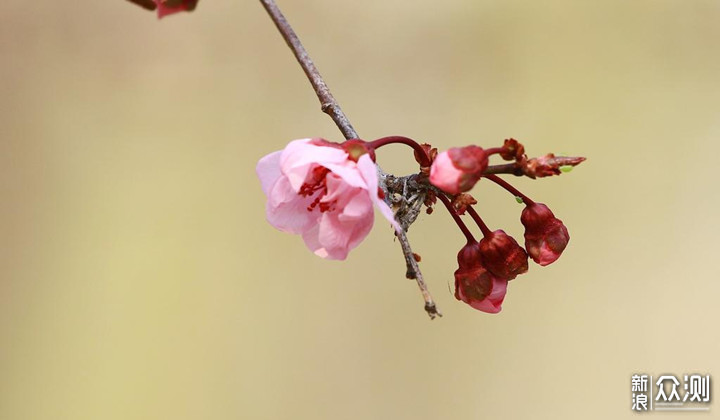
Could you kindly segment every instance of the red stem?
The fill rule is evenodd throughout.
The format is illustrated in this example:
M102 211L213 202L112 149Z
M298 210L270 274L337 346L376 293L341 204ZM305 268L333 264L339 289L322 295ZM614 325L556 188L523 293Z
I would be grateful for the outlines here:
M460 217L450 201L444 194L438 194L437 196L443 203L447 209L450 213L456 223L457 224L468 241L472 242L476 242L474 237Z
M499 153L503 151L503 148L501 147L498 147L494 148L486 149L484 150L487 156L488 156Z
M386 145L391 144L404 144L414 149L414 150L419 157L422 162L420 162L421 165L427 167L431 165L430 159L425 150L417 142L412 139L406 137L400 136L388 136L372 141L368 143L372 148L377 149Z
M528 197L498 176L493 174L488 174L483 176L494 182L502 187L509 192L517 197L520 197L526 205L531 205L535 202Z
M473 219L481 230L483 234L483 236L487 237L488 235L492 234L491 230L490 230L472 206L467 206L467 210Z

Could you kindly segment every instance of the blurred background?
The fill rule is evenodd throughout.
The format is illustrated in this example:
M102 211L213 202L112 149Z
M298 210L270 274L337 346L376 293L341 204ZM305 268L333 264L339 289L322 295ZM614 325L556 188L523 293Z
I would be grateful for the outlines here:
M517 179L514 184L538 201L547 203L569 228L572 240L560 261L513 280L500 315L481 314L452 297L452 278L463 237L442 208L414 224L409 235L444 318L429 321L415 284L405 279L400 249L387 225L381 222L345 262L324 261L307 251L300 238L278 232L264 221L264 198L253 170L258 159L299 137L342 138L320 106L304 75L258 1L201 0L196 12L162 19L125 1L35 2L4 0L0 6L0 419L438 419L631 418L631 374L720 374L718 235L720 206L716 164L720 146L720 3L714 0L556 1L279 1L360 136L370 139L399 133L444 148L475 143L489 148L512 136L522 141L531 156L551 152L588 156L588 161L569 174L545 180ZM520 205L493 185L482 181L473 191L488 225L521 237ZM416 168L410 152L399 146L382 149L378 162L387 170L401 175ZM651 413L651 417L710 418L720 409L715 402L707 413Z

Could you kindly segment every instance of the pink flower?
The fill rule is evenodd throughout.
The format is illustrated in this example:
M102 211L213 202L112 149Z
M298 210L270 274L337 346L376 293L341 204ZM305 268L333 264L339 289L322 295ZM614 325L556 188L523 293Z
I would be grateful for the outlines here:
M358 154L358 141L345 144L353 156L349 155L342 145L331 143L321 139L302 139L290 142L284 150L272 153L262 158L257 164L256 171L267 199L266 216L270 224L281 231L301 235L307 247L317 255L323 258L342 260L367 236L374 222L373 203L396 229L400 229L389 207L379 196L377 168L369 153Z
M430 181L433 185L450 194L458 194L464 192L469 191L481 177L483 172L488 167L488 158L483 149L477 146L468 146L460 148L452 148L447 151L441 152L435 159L432 164L430 172Z
M154 0L158 8L158 17L163 18L164 16L172 14L183 11L190 11L194 10L197 4L198 0Z
M463 247L458 255L459 268L454 272L455 282L455 297L478 310L489 313L497 313L501 311L507 288L507 280L495 276L482 265L480 257L480 250L477 242L472 242Z
M541 266L545 266L557 260L565 249L570 239L568 231L561 220L557 219L549 208L545 205L541 203L532 203L525 208L521 215L521 221L525 228L525 243L527 252L532 259Z

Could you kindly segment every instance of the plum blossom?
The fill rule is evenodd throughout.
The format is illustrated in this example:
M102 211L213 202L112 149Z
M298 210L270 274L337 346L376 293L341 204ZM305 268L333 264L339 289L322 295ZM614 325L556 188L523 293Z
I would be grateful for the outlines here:
M263 191L267 197L266 216L270 224L281 231L301 235L307 247L317 255L323 258L341 260L367 236L374 224L374 206L378 208L384 216L396 229L400 229L390 208L379 195L377 168L371 156L371 149L358 154L359 143L346 142L345 146L319 139L301 139L290 142L284 150L274 152L262 158L258 163L256 169Z

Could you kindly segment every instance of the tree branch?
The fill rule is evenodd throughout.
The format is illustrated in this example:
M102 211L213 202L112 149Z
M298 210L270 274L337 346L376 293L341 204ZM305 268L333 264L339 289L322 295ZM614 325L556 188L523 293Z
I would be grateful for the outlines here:
M313 87L318 98L321 104L321 110L326 113L331 117L346 139L351 139L358 138L358 136L348 119L334 98L330 91L309 55L300 41L297 35L276 4L274 0L261 0L262 4L268 13L287 44L289 46Z
M521 159L513 163L488 166L486 170L483 172L483 176L498 174L511 174L517 176L526 176L533 179L541 177L545 177L559 174L564 171L568 171L586 160L584 157L578 157L556 156L553 154L548 154L538 158L533 158L529 159L525 156Z
M515 163L509 163L507 164L491 165L487 167L483 173L483 175L498 174L510 174L518 176L523 176L524 174L522 168Z
M307 76L321 104L321 110L331 117L346 139L359 138L357 133L333 96L316 67L291 26L282 13L274 0L260 0L266 10ZM425 309L431 319L442 315L437 309L425 283L417 261L409 243L405 230L395 233L402 248L407 268L406 278L416 280L425 301ZM385 176L380 177L381 188L386 192Z

